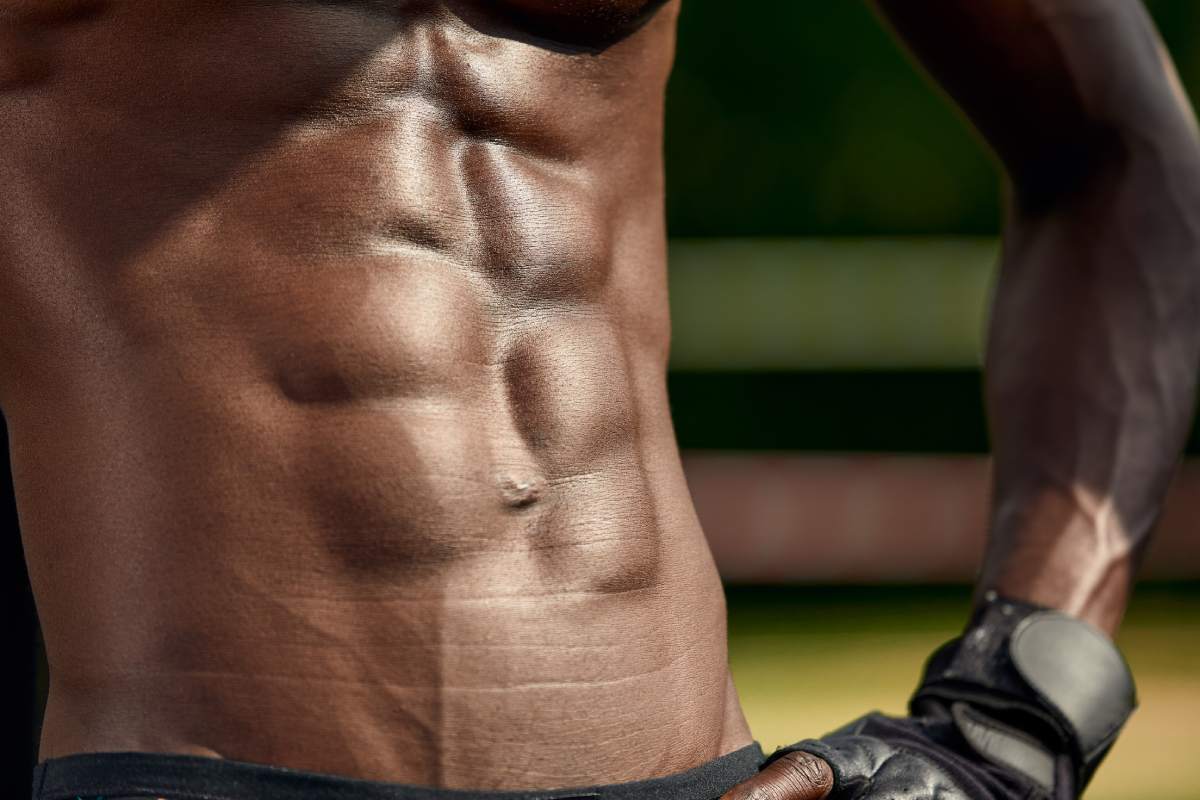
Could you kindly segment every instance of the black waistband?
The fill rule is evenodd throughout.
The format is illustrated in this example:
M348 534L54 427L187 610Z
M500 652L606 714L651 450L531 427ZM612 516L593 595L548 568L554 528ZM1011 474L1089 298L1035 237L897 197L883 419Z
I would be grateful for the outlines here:
M279 767L195 756L145 753L103 753L74 755L47 761L35 767L33 800L76 800L80 798L164 797L168 800L713 800L756 773L764 757L758 742L690 770L659 778L626 783L554 790L492 792L442 789L353 779L288 769Z

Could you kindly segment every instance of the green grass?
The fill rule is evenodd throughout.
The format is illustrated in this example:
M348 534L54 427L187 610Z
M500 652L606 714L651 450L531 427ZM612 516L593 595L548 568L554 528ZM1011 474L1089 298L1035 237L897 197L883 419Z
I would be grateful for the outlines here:
M828 731L871 709L900 714L930 650L957 633L965 617L970 593L968 588L732 587L728 590L730 621L730 662L746 713L756 737L767 749ZM1193 769L1200 739L1200 584L1140 586L1119 638L1137 679L1141 704L1086 796L1090 800L1195 800L1200 797L1200 780Z

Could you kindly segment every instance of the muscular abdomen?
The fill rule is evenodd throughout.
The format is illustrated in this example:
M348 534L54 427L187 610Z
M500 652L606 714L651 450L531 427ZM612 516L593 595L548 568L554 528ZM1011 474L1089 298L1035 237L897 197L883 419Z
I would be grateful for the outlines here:
M0 234L5 313L1 395L10 426L21 521L53 670L43 758L81 750L143 749L194 752L409 783L510 788L620 781L687 768L747 740L726 682L721 595L679 472L662 383L667 343L661 204L661 98L671 49L669 10L639 28L627 8L630 31L603 46L551 47L495 12L453 3L79 3L80 13L13 22L23 64L0 89L7 232Z

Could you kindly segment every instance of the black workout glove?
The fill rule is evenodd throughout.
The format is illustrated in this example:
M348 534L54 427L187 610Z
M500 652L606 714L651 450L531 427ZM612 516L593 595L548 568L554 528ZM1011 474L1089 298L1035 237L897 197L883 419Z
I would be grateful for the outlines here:
M906 719L872 713L820 739L804 741L774 752L767 765L794 751L809 753L827 761L834 772L834 788L828 800L1073 800L1080 795L1137 703L1130 672L1118 650L1103 633L1080 621L1053 610L996 597L991 594L963 635L938 649L930 659Z

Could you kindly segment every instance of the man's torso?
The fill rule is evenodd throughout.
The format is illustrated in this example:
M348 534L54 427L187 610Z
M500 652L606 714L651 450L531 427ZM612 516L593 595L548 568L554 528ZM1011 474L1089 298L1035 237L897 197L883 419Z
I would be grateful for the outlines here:
M0 0L0 43L0 184L0 396L9 426L19 514L53 674L41 756L100 750L191 752L383 780L496 789L619 782L682 770L750 741L726 672L722 594L686 491L671 428L663 378L668 342L660 144L663 90L671 59L675 10L609 2L183 2L78 0L44 5Z

